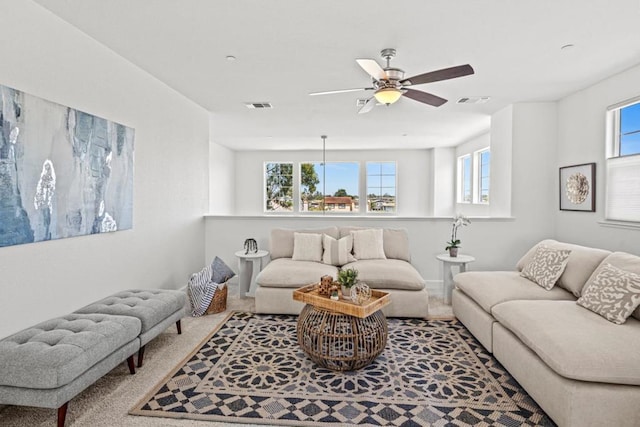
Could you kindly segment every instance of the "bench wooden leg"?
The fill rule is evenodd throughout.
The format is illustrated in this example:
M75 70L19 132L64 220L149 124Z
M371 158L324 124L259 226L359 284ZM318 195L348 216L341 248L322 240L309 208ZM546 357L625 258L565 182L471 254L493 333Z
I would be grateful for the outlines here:
M181 334L181 320L179 320L176 322L176 326L177 328L178 334Z
M69 402L65 402L62 406L58 408L57 413L57 426L60 427L64 427L65 423L66 415L68 407Z
M131 374L135 374L135 367L134 362L133 355L130 355L127 359L127 363Z
M138 362L137 364L138 368L142 367L143 363L143 359L144 355L145 346L142 346L138 351Z

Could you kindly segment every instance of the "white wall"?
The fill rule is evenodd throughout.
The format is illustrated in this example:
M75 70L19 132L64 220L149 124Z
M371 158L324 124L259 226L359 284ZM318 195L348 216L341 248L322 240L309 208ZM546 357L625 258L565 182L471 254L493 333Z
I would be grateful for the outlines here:
M211 142L209 152L209 167L210 171L209 188L209 212L213 214L220 214L224 215L233 214L235 210L235 152L224 146ZM213 133L213 128L210 132Z
M36 4L26 1L13 3L0 14L0 55L3 59L0 74L1 84L135 128L134 226L132 230L0 248L0 338L54 316L66 314L119 290L131 288L178 288L184 284L189 273L201 268L204 257L204 221L202 217L208 206L208 114L202 109Z
M556 168L555 184L556 200L554 209L556 225L556 236L558 240L566 241L613 250L625 251L640 255L640 228L631 228L623 229L604 226L597 222L604 219L606 173L605 154L605 112L607 107L630 98L639 96L640 67L639 65L565 98L558 103L558 143L556 167L560 167L592 162L596 162L596 212L581 212L559 211L558 202L559 176Z
M432 208L428 190L431 185L429 167L431 163L431 150L398 150L334 151L326 150L326 161L397 161L397 175L398 189L397 194L398 216L424 216L430 214ZM235 215L263 215L263 162L280 161L322 161L322 150L318 151L236 151L235 156L235 191L236 195L235 206ZM362 163L360 189L364 191L364 167Z
M451 147L442 147L432 149L432 161L431 166L433 185L428 188L430 200L433 200L433 209L430 215L437 216L451 216L455 211L455 189L456 165L455 148Z

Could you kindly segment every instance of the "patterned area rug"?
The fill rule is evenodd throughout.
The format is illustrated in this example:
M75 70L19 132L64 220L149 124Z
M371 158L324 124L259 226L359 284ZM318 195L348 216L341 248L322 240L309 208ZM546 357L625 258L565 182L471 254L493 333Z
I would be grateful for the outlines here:
M509 374L473 337L458 321L403 319L389 319L389 338L385 351L370 365L356 372L335 372L315 366L298 346L296 336L296 316L258 315L247 313L232 313L225 323L150 393L131 410L131 414L153 416L261 424L307 426L339 426L352 425L375 426L513 426L530 425L551 426L555 425Z

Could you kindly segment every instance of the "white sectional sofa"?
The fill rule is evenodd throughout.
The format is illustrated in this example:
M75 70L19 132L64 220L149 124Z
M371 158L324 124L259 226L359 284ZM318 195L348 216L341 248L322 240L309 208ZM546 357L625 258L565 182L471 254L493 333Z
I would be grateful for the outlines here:
M592 426L640 426L640 309L636 309L624 324L616 324L575 302L595 282L603 284L602 273L609 265L640 276L640 257L620 252L614 252L546 240L532 248L517 264L517 271L471 272L460 273L454 277L453 313L517 380L559 426L587 427ZM553 288L547 290L519 274L531 261L538 246L570 250L564 271Z
M369 229L362 227L328 227L322 229L298 230L277 228L271 231L270 244L270 261L256 278L257 288L255 294L256 312L276 314L298 314L304 305L292 299L293 289L319 282L322 275L330 275L336 278L340 268L354 268L359 272L358 279L372 288L389 292L391 296L391 303L382 310L387 317L407 317L422 318L427 316L428 304L428 295L423 278L410 262L408 232L404 229L382 229L383 258L359 259L342 264L338 263L328 264L320 260L313 261L294 259L295 233L303 233L329 236L334 239L350 238L352 231L356 232ZM358 253L349 252L353 255Z

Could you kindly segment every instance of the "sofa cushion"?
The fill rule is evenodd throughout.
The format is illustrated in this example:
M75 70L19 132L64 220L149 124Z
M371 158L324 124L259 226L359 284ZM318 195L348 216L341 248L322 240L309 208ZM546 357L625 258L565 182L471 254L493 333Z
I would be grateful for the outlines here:
M548 291L524 278L516 271L473 271L458 274L454 276L454 285L472 299L486 311L490 312L495 305L506 301L525 299L530 300L576 300L572 294L561 288L555 287Z
M411 260L409 246L408 230L404 228L383 228L383 247L386 258L405 260L405 261L410 262ZM366 227L347 226L339 228L340 237L349 236L351 231L368 229Z
M353 248L353 239L351 235L346 236L339 239L334 238L325 234L323 237L323 251L322 262L329 265L340 266L356 260L351 253Z
M137 339L141 329L141 321L133 317L98 314L71 314L46 321L0 340L0 385L38 389L51 389L58 388L70 383L89 369L123 346Z
M640 353L640 321L629 319L625 324L617 326L573 302L563 301L510 301L495 306L491 313L503 326L511 331L552 369L561 376L577 380L607 383L640 385L640 365L637 358Z
M525 265L521 273L521 276L531 280L542 287L546 290L551 290L565 269L570 252L569 250L555 249L542 245L538 245L534 254L529 263Z
M640 275L622 270L605 262L604 266L598 267L596 276L586 284L583 290L582 295L576 303L602 316L606 319L616 324L623 324L631 314L640 304Z
M529 250L518 262L516 266L520 272L526 264L528 264L538 246L543 245L557 249L571 250L565 270L558 280L557 285L573 293L576 298L580 296L583 286L596 268L611 252L606 250L586 247L578 245L559 242L555 240L548 239L540 242Z
M353 251L355 259L386 259L386 256L384 252L383 239L383 229L367 229L365 230L355 230L350 233L353 238Z
M337 278L338 268L334 266L321 263L306 261L295 261L290 258L278 258L267 264L261 272L257 275L256 281L260 286L267 287L296 288L320 282L321 276L328 275Z
M425 287L425 282L416 269L409 263L405 261L392 259L384 260L360 260L344 265L342 269L348 269L352 268L358 270L358 280L367 284L372 288L379 289L421 290Z
M294 249L292 257L293 261L307 261L322 262L322 234L308 233L302 233L294 232Z
M598 273L601 268L607 263L626 271L640 275L640 257L635 255L630 254L623 252L613 252L604 259L600 266L596 269L588 280L587 284L591 283ZM640 307L633 312L632 316L640 321Z
M294 249L294 232L305 233L326 234L338 239L338 227L326 227L328 228L295 230L293 229L275 228L271 230L270 237L270 257L273 261L278 258L292 258Z

